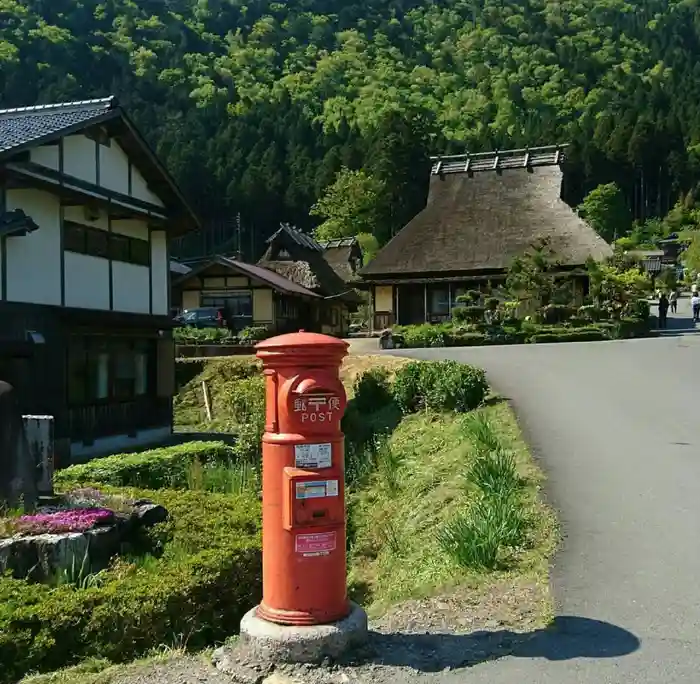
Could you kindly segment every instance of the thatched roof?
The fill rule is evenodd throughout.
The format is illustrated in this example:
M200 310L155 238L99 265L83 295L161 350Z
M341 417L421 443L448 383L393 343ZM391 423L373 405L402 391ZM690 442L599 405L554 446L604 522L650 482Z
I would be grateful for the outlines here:
M333 268L325 258L322 246L311 237L285 224L268 240L268 248L257 264L271 270L326 298L337 297L349 304L358 304L361 300L358 295L345 284L344 280Z
M356 238L352 237L348 237L319 243L323 250L323 256L340 278L346 283L348 283L356 279L357 272L362 266L362 250Z
M396 235L359 274L364 279L402 274L465 274L508 269L514 258L522 255L535 243L545 237L562 266L581 266L591 257L600 261L613 253L611 247L561 199L562 172L560 167L561 149L557 148L541 148L535 160L525 151L503 152L478 155L478 163L467 169L470 155L449 158L449 168L435 160L426 207ZM499 156L509 160L496 171L496 163Z

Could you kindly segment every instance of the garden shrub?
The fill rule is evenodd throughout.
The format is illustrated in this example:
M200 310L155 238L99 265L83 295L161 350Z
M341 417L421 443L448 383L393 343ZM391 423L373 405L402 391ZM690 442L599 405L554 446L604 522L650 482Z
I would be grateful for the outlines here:
M397 404L404 414L413 413L421 408L421 381L424 362L414 361L401 367L396 371L392 387L392 393Z
M54 483L62 488L87 484L101 484L115 486L127 486L153 489L186 487L191 465L195 461L206 463L220 463L229 462L235 455L231 447L221 442L189 442L179 445L130 454L120 454L92 460L86 463L74 465L54 473Z
M139 564L123 558L97 575L87 588L80 589L70 584L56 587L7 578L0 580L0 684L11 684L29 672L46 672L72 665L91 657L123 662L142 656L160 644L171 644L186 639L187 647L193 650L204 648L237 632L242 615L259 601L261 584L260 508L256 498L185 492L128 490L128 495L135 498L148 497L168 508L171 514L170 522L155 528L164 545L162 556Z
M441 325L427 324L400 327L396 329L396 332L404 336L404 347L412 348L443 347L447 345L449 326Z
M270 337L271 333L266 326L251 326L243 329L238 335L238 340L243 344L250 344L255 342L262 341Z
M579 307L577 316L587 321L595 322L604 320L609 317L607 310L602 307L591 304L590 304Z
M595 329L582 329L573 329L561 331L544 333L537 333L529 338L530 343L552 343L567 342L600 341L609 339L609 336L601 330Z
M642 321L647 321L650 317L650 303L645 299L637 299L628 303L624 309L624 317L632 319L639 319Z
M423 408L439 411L450 411L465 412L473 409L482 403L488 390L485 374L483 370L453 361L436 361L434 362L412 362L398 369L396 373L393 385L394 396L397 403L404 413L411 413Z
M487 343L487 336L483 333L479 332L459 331L455 331L451 336L449 342L450 346L457 347L482 346Z
M485 301L485 308L489 311L495 311L499 308L500 302L497 297L488 297Z
M611 336L615 339L626 339L645 336L649 329L648 320L631 317L627 317L619 320L612 324Z
M574 308L569 306L556 304L550 304L542 309L541 313L542 321L546 324L559 324L563 323L575 315L576 311Z
M369 413L382 407L394 400L391 393L390 373L388 369L380 367L371 368L362 373L355 381L354 386L354 401L357 408L360 412Z
M237 344L236 336L227 329L223 327L217 328L210 328L178 327L173 330L173 338L176 344L181 345Z
M485 307L472 305L470 306L465 306L455 307L452 311L452 319L458 322L479 323L484 321Z

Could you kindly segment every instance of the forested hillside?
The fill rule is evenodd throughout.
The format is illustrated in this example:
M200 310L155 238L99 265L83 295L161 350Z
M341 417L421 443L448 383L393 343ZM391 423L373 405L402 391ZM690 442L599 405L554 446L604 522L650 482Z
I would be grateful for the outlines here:
M566 191L573 204L599 183L614 181L622 188L635 219L666 214L679 196L693 190L700 179L700 0L315 0L0 0L0 80L3 107L117 94L201 212L208 219L229 219L240 212L242 225L255 228L255 250L262 248L262 238L283 220L308 228L319 221L308 212L343 165L367 172L345 180L374 186L383 219L377 229L381 242L420 207L426 195L427 154L572 141Z

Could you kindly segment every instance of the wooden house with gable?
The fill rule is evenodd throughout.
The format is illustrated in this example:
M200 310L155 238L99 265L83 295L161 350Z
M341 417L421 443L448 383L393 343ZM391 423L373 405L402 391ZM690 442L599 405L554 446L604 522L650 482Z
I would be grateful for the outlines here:
M61 459L80 459L102 452L123 451L163 439L172 433L172 398L174 391L174 354L170 308L170 240L200 225L175 183L114 98L0 110L0 378L16 386L22 412L55 416L56 455Z
M561 273L571 275L582 297L588 287L584 266L590 257L600 261L612 255L610 246L561 199L563 146L549 146L527 149L437 157L433 159L427 204L359 273L360 286L370 290L375 330L391 326L448 320L459 295L468 290L502 283L514 258L521 256L534 244L543 239L547 240L556 257Z

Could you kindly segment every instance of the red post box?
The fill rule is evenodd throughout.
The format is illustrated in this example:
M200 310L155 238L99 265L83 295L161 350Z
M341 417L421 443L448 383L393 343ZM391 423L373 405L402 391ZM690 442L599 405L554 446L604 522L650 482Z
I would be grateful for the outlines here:
M310 625L330 623L346 618L350 611L346 588L346 530L344 488L344 437L339 425L346 406L346 395L339 377L339 369L348 347L346 342L321 334L299 332L269 339L256 345L257 356L262 360L266 379L266 421L263 445L263 599L257 610L258 618L284 625Z

